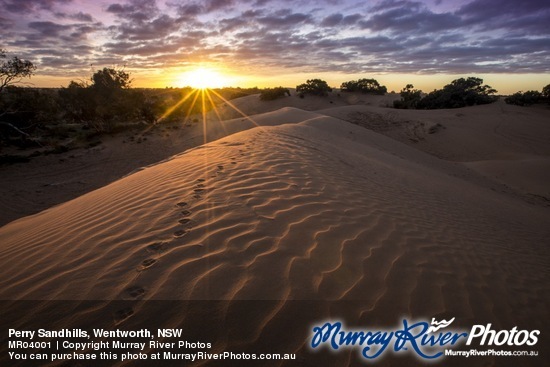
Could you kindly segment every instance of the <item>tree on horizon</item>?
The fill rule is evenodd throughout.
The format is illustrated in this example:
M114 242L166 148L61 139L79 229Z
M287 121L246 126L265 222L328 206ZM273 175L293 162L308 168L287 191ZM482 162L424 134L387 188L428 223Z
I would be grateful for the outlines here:
M345 82L341 84L341 90L345 92L361 92L367 94L372 94L383 95L388 92L386 86L380 85L377 80L373 79L362 78L362 79Z
M326 81L319 79L309 79L304 83L296 86L296 90L302 97L306 94L310 94L314 95L325 96L330 92L332 92L332 88L329 87Z
M16 56L15 56L10 59L0 62L0 93L8 86L15 84L19 82L24 78L29 78L34 74L36 67L31 61L27 60L23 60ZM0 59L6 59L7 57L6 53L7 51L3 49L0 49Z
M469 77L467 78L461 78L454 80L449 84L444 86L442 89L431 92L419 101L417 105L417 109L430 109L453 108L457 108L476 105L487 104L495 102L498 98L494 94L498 92L490 86L483 84L483 79L476 77Z
M0 60L4 60L0 64L0 115L4 120L7 115L13 115L19 112L19 106L17 106L17 98L11 98L11 101L6 102L6 98L4 98L4 89L10 86L13 86L18 83L24 78L29 78L34 74L36 67L30 60L23 60L16 56L12 57L11 59L7 59L6 50L0 48ZM1 121L0 124L7 127L12 131L15 131L23 137L30 138L29 134L23 131L13 123L8 121Z
M393 102L395 108L401 109L416 108L421 100L422 98L422 91L414 88L414 85L408 84L400 91L401 100L397 100Z

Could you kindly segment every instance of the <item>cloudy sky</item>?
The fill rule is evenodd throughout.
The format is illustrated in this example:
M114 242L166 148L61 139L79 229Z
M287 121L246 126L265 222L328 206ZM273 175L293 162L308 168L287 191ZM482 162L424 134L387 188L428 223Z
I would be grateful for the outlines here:
M214 0L198 1L154 0L0 0L0 47L34 62L38 67L38 74L32 81L39 86L65 86L69 80L90 77L93 68L119 65L132 72L135 86L165 87L181 84L181 74L200 65L214 68L228 75L233 85L250 86L296 85L311 77L321 77L336 87L343 81L362 77L375 77L390 89L400 90L407 82L428 91L449 82L456 76L480 76L502 93L541 88L550 82L550 2L546 0L381 0L363 1L341 0Z

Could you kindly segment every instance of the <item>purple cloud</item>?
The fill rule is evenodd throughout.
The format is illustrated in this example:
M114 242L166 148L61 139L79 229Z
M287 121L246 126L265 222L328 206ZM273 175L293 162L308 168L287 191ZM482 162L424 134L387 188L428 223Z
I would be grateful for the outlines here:
M287 0L208 0L204 1L148 0L114 0L104 5L82 0L0 0L0 24L4 29L1 48L15 49L23 57L32 57L47 72L55 73L54 65L81 68L83 62L98 64L106 60L132 63L137 68L179 65L182 60L222 61L229 65L267 68L267 64L288 68L289 72L296 71L385 72L450 73L487 71L502 72L548 72L550 61L550 6L543 0L464 0L458 3L411 0L381 0L369 2L346 0L308 0L299 2Z
M33 12L37 10L52 10L55 6L60 5L64 5L72 2L72 0L0 0L0 8L12 13L29 13Z

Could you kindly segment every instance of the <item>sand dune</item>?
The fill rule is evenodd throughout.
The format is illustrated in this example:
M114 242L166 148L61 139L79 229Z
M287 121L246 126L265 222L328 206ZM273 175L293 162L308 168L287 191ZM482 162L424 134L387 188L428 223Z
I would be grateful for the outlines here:
M493 183L493 189L519 195L529 202L539 205L548 205L549 194L540 186L547 187L547 180L541 180L541 169L546 170L544 160L549 154L550 127L547 123L548 111L543 108L525 108L499 103L455 110L443 110L421 111L386 108L398 95L375 96L351 93L333 94L327 97L308 96L303 99L295 95L273 101L262 101L255 95L239 98L219 107L218 114L211 112L206 117L207 129L203 129L201 116L197 124L161 125L103 139L103 144L89 149L79 149L62 154L36 157L30 163L2 167L3 178L0 182L0 205L5 208L0 214L0 225L54 206L111 183L141 167L155 163L194 147L257 126L245 116L260 113L277 124L301 121L301 114L285 113L290 120L276 121L287 107L339 118L385 135L442 159L464 163L467 168L461 172L461 177L472 176L470 170L474 170ZM515 172L514 167L530 160L535 163L522 166L522 170ZM511 182L509 177L531 177L520 182ZM479 182L479 175L470 178ZM225 120L235 117L230 124ZM527 173L526 166L533 167Z
M335 92L332 97L309 97L302 99L295 94L291 97L273 101L261 101L258 94L240 98L231 101L219 107L217 111L208 113L206 117L208 129L203 129L201 115L190 116L188 122L196 119L197 123L166 124L162 123L155 126L144 126L141 131L131 131L111 137L106 136L102 137L102 144L88 149L76 149L60 155L46 155L33 158L30 163L2 166L2 178L0 182L0 206L4 207L0 214L0 226L22 217L33 214L62 203L109 184L143 166L153 164L194 147L255 126L245 116L275 111L287 107L292 107L307 110L325 109L329 106L347 106L351 104L372 105L384 105L394 99L396 95L380 96L371 96L356 94L338 97ZM224 122L219 122L221 116L222 121L235 118L228 128ZM287 122L300 122L300 114L298 114Z
M496 327L549 328L550 224L547 207L526 202L516 195L494 190L490 182L458 163L445 161L397 140L328 115L345 117L347 107L315 112L286 107L280 110L212 125L207 134L229 136L189 150L66 203L0 227L1 298L5 300L32 300L51 313L49 300L71 300L75 307L65 318L53 321L56 325L71 325L83 320L96 326L134 328L152 320L161 327L180 323L198 336L206 323L214 331L238 322L242 334L225 336L217 349L257 350L276 345L280 350L304 352L311 323L342 315L353 325L395 325L399 317L456 317L465 325L491 322ZM362 365L356 352L347 351L332 355L311 352L301 365ZM220 301L213 316L191 304L188 311L166 309L167 303L144 302L158 300ZM508 136L510 147L476 152L477 161L504 158L504 149L518 159L523 150ZM490 172L487 167L467 159L467 150L456 150L475 171ZM383 360L381 365L419 364L409 357ZM495 365L494 359L469 359L469 365ZM525 146L541 147L547 155L547 145L526 138ZM546 194L540 181L544 176L531 179L539 185L539 194ZM460 127L447 119L443 124L450 130ZM105 301L88 308L86 300ZM293 331L281 340L285 327ZM461 360L449 360L449 365L460 365ZM481 107L472 114L483 114ZM523 365L536 362L522 360ZM517 169L530 169L522 164Z

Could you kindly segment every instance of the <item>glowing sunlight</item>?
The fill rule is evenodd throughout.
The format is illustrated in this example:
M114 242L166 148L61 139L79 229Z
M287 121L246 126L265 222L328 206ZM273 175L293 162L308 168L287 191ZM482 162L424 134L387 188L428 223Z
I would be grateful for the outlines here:
M210 68L201 67L182 73L178 78L178 86L183 87L189 86L198 89L216 88L220 88L228 86L229 78L218 71Z

